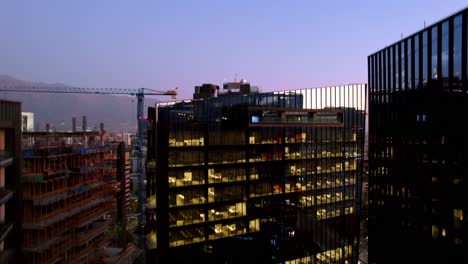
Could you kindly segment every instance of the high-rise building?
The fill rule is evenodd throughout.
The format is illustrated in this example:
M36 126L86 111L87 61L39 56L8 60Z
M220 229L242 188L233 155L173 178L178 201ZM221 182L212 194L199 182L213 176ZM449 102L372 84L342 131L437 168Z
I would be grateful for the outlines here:
M21 263L21 252L20 254L21 244L21 183L20 179L21 173L21 103L9 101L0 100L0 263Z
M359 215L365 120L365 85L357 84L342 86L266 93L250 92L246 88L217 95L203 91L202 99L172 103L160 103L149 109L147 172L147 259L149 263L297 263L356 263L359 243Z
M468 263L468 236L466 223L468 208L468 140L463 126L468 120L466 116L468 101L467 67L468 35L468 9L464 9L397 42L373 54L368 57L369 88L370 92L369 127L370 210L369 235L369 259L371 263Z
M22 131L30 131L28 132L34 131L34 113L32 112L22 112L21 115L21 127Z
M23 132L23 172L22 177L23 220L24 238L22 246L25 263L122 263L132 255L133 246L127 244L125 229L126 193L125 144L105 143L101 141L103 130L100 131L51 132L49 131ZM109 238L114 236L114 242Z

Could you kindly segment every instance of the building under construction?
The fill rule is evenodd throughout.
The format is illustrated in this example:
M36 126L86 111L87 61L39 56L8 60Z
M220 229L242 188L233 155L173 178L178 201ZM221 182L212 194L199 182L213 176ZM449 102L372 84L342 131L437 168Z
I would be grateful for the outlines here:
M73 119L73 132L50 132L48 128L42 132L23 132L23 169L22 173L23 205L23 226L24 234L23 247L24 261L28 263L74 263L125 262L131 257L133 247L127 245L125 233L125 215L128 193L128 180L125 170L125 147L123 143L105 143L103 124L100 131L86 131L86 117L83 117L83 131L76 131L76 119ZM104 248L121 248L111 255Z

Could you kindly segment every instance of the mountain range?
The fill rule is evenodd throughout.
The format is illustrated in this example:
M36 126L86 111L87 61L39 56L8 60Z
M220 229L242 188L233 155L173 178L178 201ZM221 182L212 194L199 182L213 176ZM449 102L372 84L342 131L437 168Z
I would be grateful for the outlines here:
M107 131L136 131L136 113L137 101L135 96L99 94L49 93L27 92L13 92L1 91L3 89L31 89L53 90L56 88L63 90L74 87L70 85L58 83L49 84L45 83L20 80L8 75L0 75L0 98L6 100L22 102L22 112L34 112L34 120L35 130L45 130L45 124L48 122L53 130L62 131L71 130L72 124L72 117L76 117L78 129L82 127L82 116L87 116L87 124L88 129L99 128L99 123L104 123L104 126ZM145 114L148 106L155 106L156 99L145 97Z

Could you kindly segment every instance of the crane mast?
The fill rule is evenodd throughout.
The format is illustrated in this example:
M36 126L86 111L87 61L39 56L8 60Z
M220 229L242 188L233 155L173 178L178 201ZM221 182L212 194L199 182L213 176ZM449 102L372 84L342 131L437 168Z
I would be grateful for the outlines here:
M137 97L137 145L135 149L135 155L137 159L137 166L135 174L137 175L138 193L138 232L143 236L143 231L146 224L145 212L146 208L146 193L145 182L146 178L145 167L145 155L142 149L144 141L143 129L145 121L144 114L144 95L153 95L157 96L162 95L169 95L174 99L177 94L176 90L158 91L147 89L151 92L145 92L145 88L135 89L103 88L88 88L66 87L51 87L46 88L30 86L18 87L17 85L12 87L0 87L0 91L9 92L19 92L42 93L60 93L64 94L68 93L75 94L92 94L97 95L114 94L131 95Z

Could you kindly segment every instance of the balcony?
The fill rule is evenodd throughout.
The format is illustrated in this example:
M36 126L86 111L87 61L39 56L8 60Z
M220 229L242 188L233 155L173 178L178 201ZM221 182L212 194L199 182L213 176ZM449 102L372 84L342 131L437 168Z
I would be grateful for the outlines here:
M3 204L4 204L9 201L12 197L13 196L13 192L4 187L0 187L0 205Z
M49 239L45 239L35 243L36 244L31 243L31 241L25 241L23 247L23 251L25 252L38 253L42 253L51 247L62 241L62 237L57 236Z
M13 162L13 157L10 152L4 150L0 150L0 167L6 167L12 164Z
M131 244L127 244L129 245L125 248L105 248L103 254L102 259L101 257L102 262L106 263L121 264L126 263L130 263L134 256L135 250L134 246Z
M100 250L99 249L104 247L108 242L103 236L101 236L90 242L87 246L83 248L71 257L70 263L84 263L83 259L88 256L90 256L95 255L96 251Z
M91 228L85 231L81 232L79 232L74 240L75 247L76 246L80 246L92 240L103 233L108 229L109 225L109 221L105 221L101 222L96 222L92 224Z

